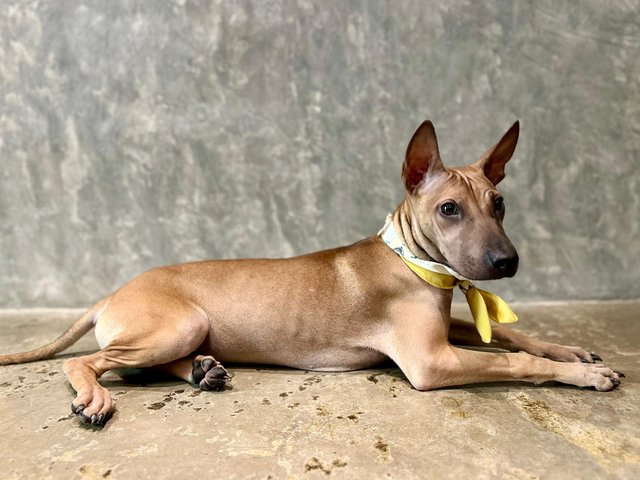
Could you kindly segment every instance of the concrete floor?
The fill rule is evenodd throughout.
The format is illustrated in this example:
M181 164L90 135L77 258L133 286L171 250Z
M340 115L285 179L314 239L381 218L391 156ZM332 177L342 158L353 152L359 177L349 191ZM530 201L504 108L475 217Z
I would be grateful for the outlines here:
M60 370L64 356L48 361L0 368L0 477L5 478L226 478L380 478L384 479L441 478L575 479L640 478L640 390L639 385L640 327L638 302L537 305L516 305L522 331L535 332L555 342L580 345L598 352L608 364L628 374L620 390L604 393L558 385L532 386L518 382L454 388L422 393L413 390L396 367L336 374L273 368L232 367L234 389L219 393L201 392L182 382L144 376L124 381L109 372L103 382L117 398L118 412L102 431L83 426L69 412L73 395ZM78 311L0 312L0 353L5 353L35 347L57 336L77 315ZM88 351L96 347L90 333L68 352Z

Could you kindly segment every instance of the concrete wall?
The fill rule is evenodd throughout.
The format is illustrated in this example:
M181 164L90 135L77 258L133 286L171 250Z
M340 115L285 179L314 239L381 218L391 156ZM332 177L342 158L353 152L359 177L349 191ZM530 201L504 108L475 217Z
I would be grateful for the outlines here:
M436 125L444 161L450 165L472 162L518 118L522 123L521 142L502 187L508 207L506 226L522 256L518 277L491 286L510 300L640 297L640 2L474 1L294 1L174 2L79 0L47 2L4 0L0 8L0 307L86 306L144 270L156 265L215 257L286 256L348 243L375 233L401 198L400 167L408 139L422 119L431 118Z

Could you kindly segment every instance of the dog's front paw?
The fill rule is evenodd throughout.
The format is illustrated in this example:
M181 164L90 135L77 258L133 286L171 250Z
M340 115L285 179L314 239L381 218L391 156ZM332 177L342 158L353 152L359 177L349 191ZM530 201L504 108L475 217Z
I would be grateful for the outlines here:
M568 365L571 378L566 382L581 387L592 387L599 391L609 391L618 387L621 383L620 378L625 376L623 373L612 369L602 364L579 364L570 366Z
M577 346L566 346L544 342L540 342L540 344L533 347L529 353L541 357L560 362L571 362L594 363L602 361L601 357L595 353L591 352L591 353Z

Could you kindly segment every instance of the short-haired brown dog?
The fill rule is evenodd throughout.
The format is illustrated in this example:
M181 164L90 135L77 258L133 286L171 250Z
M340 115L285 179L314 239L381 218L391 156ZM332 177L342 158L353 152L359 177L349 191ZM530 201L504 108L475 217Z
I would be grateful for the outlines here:
M85 422L102 426L115 409L111 395L97 380L107 371L125 367L158 367L206 390L221 390L229 377L221 362L243 362L272 364L321 371L339 371L367 368L391 357L418 391L479 382L519 380L537 383L555 381L606 391L619 386L621 374L597 362L601 358L578 347L561 346L531 338L500 325L493 328L490 346L517 353L500 353L463 349L451 344L484 346L473 324L450 318L452 291L424 282L378 234L348 246L287 259L214 260L157 268L144 273L93 306L57 340L32 352L0 356L1 365L45 359L71 345L94 326L100 351L65 361L63 370L77 394L71 409ZM516 122L499 141L472 165L446 169L440 159L433 123L425 121L410 140L402 170L406 195L389 220L399 241L418 259L437 262L467 279L482 280L514 276L518 266L518 255L502 228L505 206L496 186L504 177L505 166L515 150L520 125Z

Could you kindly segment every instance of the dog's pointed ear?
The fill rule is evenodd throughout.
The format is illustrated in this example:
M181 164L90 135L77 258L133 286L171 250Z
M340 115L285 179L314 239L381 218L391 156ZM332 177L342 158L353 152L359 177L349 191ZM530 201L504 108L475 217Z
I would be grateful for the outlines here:
M407 191L412 192L419 186L427 174L431 174L444 169L439 153L436 135L432 122L426 119L420 126L414 134L408 146L402 171L402 176Z
M484 172L484 175L491 181L494 186L504 179L505 175L505 165L511 159L516 147L519 135L519 121L516 121L503 136L498 143L485 152L473 165Z

